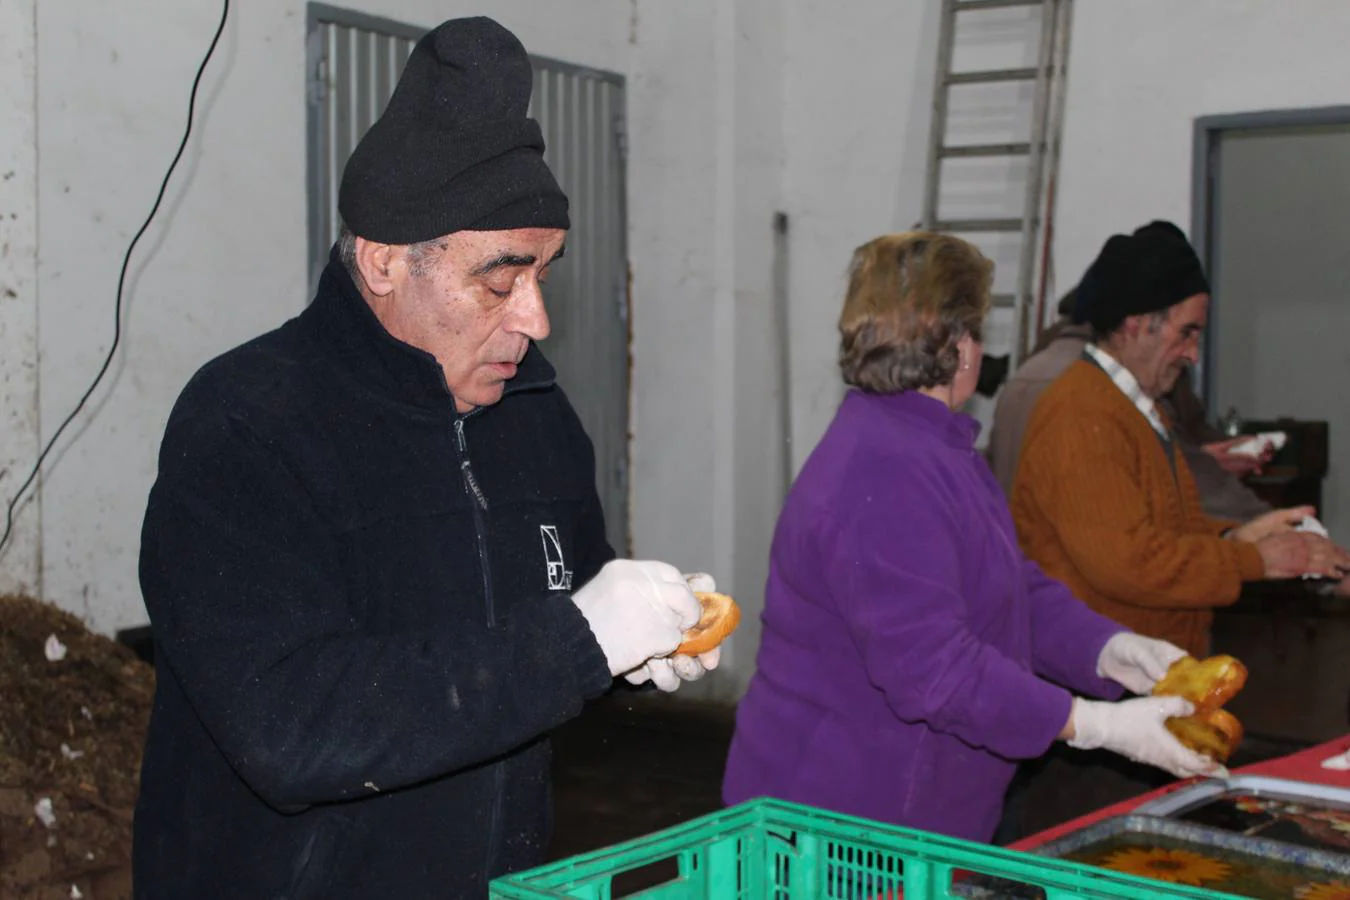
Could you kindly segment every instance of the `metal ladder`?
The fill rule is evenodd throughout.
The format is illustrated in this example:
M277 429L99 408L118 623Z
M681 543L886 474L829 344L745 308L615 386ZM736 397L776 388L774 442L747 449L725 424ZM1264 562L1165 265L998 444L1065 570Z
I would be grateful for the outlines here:
M962 234L1020 232L1019 261L1014 294L995 294L995 306L1012 309L1013 329L1010 353L1010 371L1015 369L1040 332L1049 269L1047 216L1051 209L1061 138L1072 0L942 0L932 123L929 138L922 225L926 230ZM944 219L939 216L943 163L951 158L1029 158L1022 215L1018 217ZM1036 83L1029 139L1024 142L951 146L947 142L950 89L966 85L1027 82ZM959 72L952 72L954 49L959 28L957 18L1008 7L1040 7L1039 45L1035 67Z

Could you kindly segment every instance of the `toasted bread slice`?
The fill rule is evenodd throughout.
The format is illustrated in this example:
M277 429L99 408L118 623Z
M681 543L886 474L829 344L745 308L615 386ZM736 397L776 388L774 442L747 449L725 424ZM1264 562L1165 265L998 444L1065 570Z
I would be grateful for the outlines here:
M1165 674L1155 685L1151 693L1156 696L1181 696L1193 703L1197 713L1218 709L1235 696L1246 683L1247 668L1233 656L1217 655L1201 660L1186 656L1174 662Z
M1168 719L1165 726L1185 746L1220 763L1226 762L1243 738L1243 727L1238 719L1223 709L1215 709L1189 716Z
M702 617L694 627L685 632L684 641L676 650L676 654L692 656L708 652L716 647L738 626L740 619L740 609L731 596L718 593L696 591L695 595L703 607Z

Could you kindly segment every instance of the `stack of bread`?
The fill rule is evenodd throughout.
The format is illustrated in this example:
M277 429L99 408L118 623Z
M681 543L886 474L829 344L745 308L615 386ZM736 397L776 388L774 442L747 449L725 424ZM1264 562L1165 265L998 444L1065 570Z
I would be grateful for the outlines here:
M1194 714L1169 719L1165 725L1184 745L1221 763L1226 762L1243 737L1243 729L1239 720L1222 707L1242 689L1247 677L1246 667L1234 657L1217 654L1200 661L1189 655L1178 659L1155 685L1152 692L1156 696L1177 695L1189 700L1195 707Z

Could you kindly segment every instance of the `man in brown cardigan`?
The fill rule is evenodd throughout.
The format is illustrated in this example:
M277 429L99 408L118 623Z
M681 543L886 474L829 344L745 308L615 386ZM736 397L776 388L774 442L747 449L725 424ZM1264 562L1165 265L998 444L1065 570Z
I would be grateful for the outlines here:
M1159 403L1172 423L1178 447L1194 476L1205 513L1216 518L1244 521L1271 511L1271 507L1242 482L1241 478L1262 468L1273 456L1273 447L1257 458L1230 453L1233 446L1247 437L1227 438L1207 422L1203 403L1191 387L1188 368ZM986 457L1005 494L1010 497L1027 422L1041 393L1078 359L1091 336L1091 327L1086 324L1084 309L1075 314L1077 288L1069 291L1058 304L1059 320L1042 334L1042 338L1003 386L995 403Z
M1157 404L1188 366L1198 363L1200 338L1207 320L1210 290L1197 257L1179 228L1155 221L1131 234L1110 237L1077 289L1093 334L1081 357L1041 394L1027 423L1010 502L1024 552L1094 609L1147 636L1168 640L1196 656L1208 654L1212 608L1234 603L1245 580L1290 578L1310 574L1338 577L1350 567L1350 556L1326 539L1292 529L1313 509L1276 510L1244 523L1212 519L1203 512L1195 481L1173 434L1171 421ZM1136 766L1083 753L1072 758L1053 754L1018 776L999 838L1009 840L1157 786L1157 775Z
M1195 656L1207 654L1213 607L1234 603L1244 580L1283 579L1308 574L1340 577L1350 558L1327 539L1292 530L1312 509L1277 510L1243 523L1210 518L1203 512L1193 475L1172 434L1172 424L1157 405L1189 365L1196 364L1209 306L1209 288L1196 255L1182 233L1171 223L1154 222L1129 235L1113 235L1089 269L1079 290L1094 336L1082 355L1041 395L1028 422L1010 504L1024 549L1048 574L1067 583L1088 605L1143 634L1173 642Z

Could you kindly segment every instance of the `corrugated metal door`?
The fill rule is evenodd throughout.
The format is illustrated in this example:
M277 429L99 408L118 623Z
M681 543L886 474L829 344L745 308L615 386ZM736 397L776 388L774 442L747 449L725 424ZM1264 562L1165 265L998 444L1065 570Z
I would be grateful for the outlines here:
M621 76L533 56L534 88L530 114L541 122L546 144L546 159L570 199L572 224L565 258L551 275L546 292L553 334L540 346L557 368L559 382L567 392L595 446L598 488L611 543L620 555L628 554L629 346L625 192L624 83ZM309 6L308 71L309 268L311 288L316 284L341 225L337 212L337 191L343 167L356 143L383 110L407 58L424 29L311 2Z

